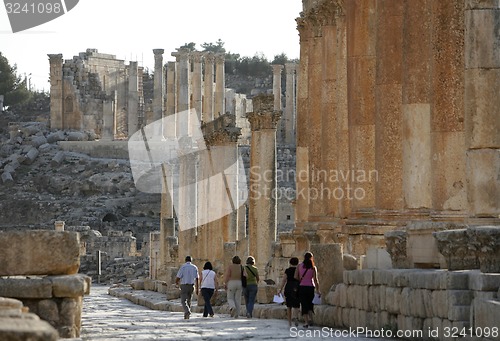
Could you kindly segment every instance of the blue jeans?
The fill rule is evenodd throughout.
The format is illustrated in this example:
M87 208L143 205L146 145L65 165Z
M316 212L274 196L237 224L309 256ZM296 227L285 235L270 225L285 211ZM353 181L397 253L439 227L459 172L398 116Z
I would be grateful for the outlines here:
M204 306L203 317L207 317L209 315L213 315L214 313L211 304L210 300L214 293L214 289L206 288L202 288L201 291L201 293L204 299Z
M258 290L258 286L255 284L249 284L244 290L244 294L246 307L247 315L248 313L250 317L252 317L254 306L255 301Z

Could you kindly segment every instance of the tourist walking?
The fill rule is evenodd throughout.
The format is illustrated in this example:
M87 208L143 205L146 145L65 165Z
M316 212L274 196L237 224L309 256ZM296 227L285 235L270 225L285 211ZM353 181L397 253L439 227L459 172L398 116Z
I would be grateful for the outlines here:
M282 280L280 289L278 294L284 293L287 309L287 315L290 328L293 320L296 326L298 326L298 314L300 306L300 303L298 295L299 285L299 281L295 277L295 273L299 260L297 257L292 257L289 261L290 266L285 271Z
M201 291L204 301L204 306L203 317L214 317L213 309L211 304L211 300L212 296L217 294L218 287L217 276L216 272L213 269L211 262L205 262L201 275L200 283Z
M185 256L185 262L178 271L176 278L176 285L179 286L180 284L181 296L181 303L183 307L184 311L184 319L189 319L191 314L191 300L194 289L197 296L199 292L198 273L198 269L196 265L192 264L192 260L191 256Z
M249 256L246 261L245 269L247 278L247 285L244 289L244 294L246 309L246 318L252 318L254 306L258 290L259 275L257 267L255 267L255 257Z
M304 328L308 328L309 322L312 318L312 314L314 313L314 306L312 302L316 291L321 296L317 273L317 268L314 263L312 252L306 252L304 256L303 262L298 265L295 272L295 277L299 282L299 299L301 307L301 312L304 319Z
M230 308L230 313L231 317L238 318L240 312L242 289L243 289L241 280L242 276L246 276L246 274L243 270L239 256L234 256L232 259L232 264L229 265L225 272L225 286L227 294L227 298L228 304Z

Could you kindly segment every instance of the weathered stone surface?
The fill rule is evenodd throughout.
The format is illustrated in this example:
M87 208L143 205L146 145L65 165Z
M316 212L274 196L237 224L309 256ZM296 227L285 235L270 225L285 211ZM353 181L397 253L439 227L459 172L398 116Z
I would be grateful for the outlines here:
M65 135L63 131L59 130L58 131L48 134L46 138L48 143L54 143L56 142L65 140Z
M59 339L58 332L48 323L39 319L21 318L0 318L0 340L17 341L55 341Z
M86 295L84 294L89 294L91 278L85 275L77 274L78 275L56 276L51 276L47 278L52 282L53 290L53 297L78 297Z
M348 271L351 270L357 270L358 268L358 261L356 257L352 255L344 253L343 256L343 263L344 269Z
M498 323L500 320L500 301L496 300L489 300L475 299L473 303L473 309L474 313L473 322L473 326L477 328L481 328L484 332L488 327L491 332L491 328L498 327ZM496 340L500 339L497 333L497 338L491 338L492 340ZM483 335L486 336L486 334Z
M384 234L386 244L386 248L391 257L393 267L401 269L402 268L409 268L409 261L407 255L407 231L391 231Z
M474 271L469 274L469 287L471 290L482 291L497 291L500 287L500 273L482 273L478 271Z
M478 259L481 271L487 273L500 273L500 226L479 226L475 227L471 227L467 230L469 237L471 246L475 247L475 252Z
M39 153L38 149L34 148L31 148L26 154L23 158L22 164L26 164L29 165L33 163L39 154Z
M17 298L19 299L24 298L49 298L53 297L52 292L52 285L49 279L43 278L32 278L28 279L18 278L0 278L0 296L6 297Z
M0 276L19 275L51 275L74 274L77 272L80 264L80 254L79 235L75 232L65 232L37 230L38 231L0 231L0 258L2 261L0 264Z
M451 230L436 232L432 234L436 238L439 252L443 255L447 263L448 270L452 270L475 269L479 268L479 262L474 252L470 250L468 246L470 242L466 229L459 229L455 230Z
M8 298L4 297L0 297L0 310L9 309L17 309L21 310L21 309L23 306L22 302L16 299Z
M35 148L37 148L47 143L47 139L42 135L43 136L36 136L31 139L31 145Z
M273 302L273 298L277 291L277 287L273 285L259 285L257 294L256 301L257 302L261 304L266 304L271 303Z
M314 255L318 268L318 276L321 293L327 293L333 284L342 283L343 275L343 267L342 244L330 244L328 245L312 245L310 249Z
M470 205L470 209L476 216L498 216L500 213L500 200L497 199L500 197L500 183L497 177L500 170L500 149L480 149L478 150L467 150L467 157L468 191L468 200Z
M13 178L10 172L4 171L1 176L2 182L4 184L12 184L14 182L13 179Z

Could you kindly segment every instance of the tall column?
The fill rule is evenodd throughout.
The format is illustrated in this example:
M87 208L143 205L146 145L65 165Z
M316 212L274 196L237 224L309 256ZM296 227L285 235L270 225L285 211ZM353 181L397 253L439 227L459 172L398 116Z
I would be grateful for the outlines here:
M128 93L128 136L131 136L139 129L138 124L139 98L138 85L138 62L131 61L129 65Z
M466 9L465 16L465 130L466 143L467 188L469 211L472 216L479 217L497 217L500 213L500 182L498 177L500 172L500 48L498 44L500 33L498 29L500 21L500 9L497 4L485 2L473 2L474 5Z
M177 98L177 136L184 136L188 134L189 121L190 97L190 74L189 51L187 48L181 48L176 52L172 53L172 56L178 57L177 74L178 79Z
M196 111L196 115L198 116L198 119L201 123L202 117L202 70L201 63L202 53L196 51L191 53L190 57L193 64L192 81L192 86L193 104Z
M225 114L225 53L216 53L215 56L215 60L216 68L215 66L216 78L215 91L214 95L215 99L214 118L216 118L224 114Z
M62 66L63 62L62 58L62 54L48 54L50 65L50 125L51 129L63 129L63 81Z
M166 111L165 116L175 115L176 111L176 62L168 62L167 66L166 95ZM175 124L175 119L169 120L171 124L164 127L165 137L174 137L176 129Z
M163 57L164 49L153 49L154 57L155 61L154 68L154 84L153 107L153 121L161 120L164 115L164 78L163 61Z
M273 71L273 84L274 106L274 110L282 110L282 95L281 86L282 88L281 80L281 76L283 68L283 65L274 64L276 65L272 65ZM285 134L284 132L285 126L285 122L286 117L282 117L278 125L277 134L277 138L280 142L284 141Z
M295 86L296 79L295 72L296 74L297 64L293 63L285 63L286 77L286 92L285 123L285 143L288 145L295 145L296 114L296 84Z
M214 117L214 62L215 58L213 52L206 52L204 55L204 64L205 68L204 73L204 89L203 110L203 114L202 121L205 123L213 121Z
M114 90L112 99L107 99L103 101L103 125L101 135L101 140L109 140L107 141L113 140L114 134L114 118L116 114L117 92L118 91Z
M246 114L252 129L250 162L249 225L249 248L250 254L256 257L256 265L262 272L272 255L272 247L276 239L277 226L276 215L276 197L274 192L276 188L276 127L281 115L280 111L273 111L273 95L259 95L253 98L253 112Z

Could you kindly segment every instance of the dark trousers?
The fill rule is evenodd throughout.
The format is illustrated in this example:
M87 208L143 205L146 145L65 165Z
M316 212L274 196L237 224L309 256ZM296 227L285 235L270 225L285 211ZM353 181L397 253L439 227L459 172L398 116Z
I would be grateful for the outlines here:
M201 293L204 299L204 306L203 317L207 317L208 315L212 315L214 314L212 306L210 300L214 293L214 289L206 288L201 288Z

